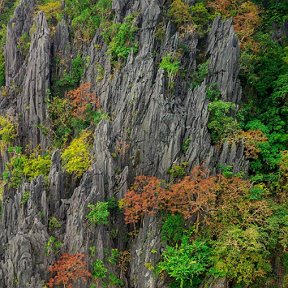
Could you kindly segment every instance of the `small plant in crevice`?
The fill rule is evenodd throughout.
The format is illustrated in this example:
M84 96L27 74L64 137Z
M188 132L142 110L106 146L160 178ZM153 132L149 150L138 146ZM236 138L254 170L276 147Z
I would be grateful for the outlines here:
M30 39L30 35L27 33L23 33L19 38L17 44L17 48L21 53L25 58L28 54L30 47L31 43Z
M45 252L47 256L51 255L52 254L57 254L59 253L61 248L63 244L59 241L57 240L55 236L50 236L50 237L47 242L45 246Z
M209 60L206 61L198 65L196 71L192 73L191 77L192 81L191 88L193 89L200 85L205 79L208 74L209 70Z
M179 71L180 67L180 62L178 58L178 55L170 53L169 53L164 56L163 57L160 63L159 67L164 70L167 74L168 78L168 84L169 88L173 88L174 84L175 77L176 77Z
M48 225L49 229L53 231L58 229L61 228L62 225L61 224L58 219L54 216L53 216L49 218L49 222Z
M21 201L21 205L25 206L28 202L30 198L30 192L28 191L24 191L23 195L22 193Z
M91 224L108 225L109 223L108 219L110 214L109 209L109 203L107 202L97 202L95 205L91 204L88 205L88 207L90 210L91 211L87 214L87 218L88 220Z
M187 153L190 146L191 141L192 141L191 137L188 137L184 139L182 145L182 151L185 155Z
M188 162L183 162L179 164L174 163L170 169L166 172L171 176L171 181L174 182L177 180L181 180L187 174L186 171L186 170L188 166Z

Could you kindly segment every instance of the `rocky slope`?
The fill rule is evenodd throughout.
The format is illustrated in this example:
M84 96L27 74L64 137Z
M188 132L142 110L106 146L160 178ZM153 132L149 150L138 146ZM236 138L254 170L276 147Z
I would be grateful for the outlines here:
M110 197L122 198L136 175L153 175L163 178L173 163L189 162L189 168L202 163L215 172L221 163L233 166L234 172L247 170L247 162L243 156L243 144L226 142L221 147L212 145L207 127L208 115L206 88L210 83L218 83L222 99L237 103L241 102L241 87L239 83L239 42L234 32L231 20L223 21L218 18L214 20L208 36L200 41L195 30L181 35L171 22L167 21L163 40L159 41L155 35L158 26L165 15L166 4L161 0L113 0L114 17L119 21L132 12L138 12L137 18L139 51L136 55L130 54L126 63L118 70L114 70L106 53L107 47L98 31L91 44L82 48L88 60L83 81L91 83L91 88L100 97L101 107L111 116L111 120L103 120L95 129L93 151L94 159L92 168L84 174L80 181L73 180L61 166L59 151L54 151L48 185L41 176L29 183L24 183L17 189L5 189L0 234L0 287L6 288L43 287L49 278L48 267L55 260L55 256L46 256L44 248L51 234L48 227L48 219L54 215L61 221L62 227L57 233L63 244L61 251L69 253L83 252L88 256L90 247L96 247L95 255L91 257L103 259L105 250L115 248L131 251L128 270L124 273L111 266L111 271L121 275L125 282L125 287L143 288L166 287L164 279L159 279L146 267L145 262L155 264L159 259L162 245L160 239L159 219L147 216L141 225L138 235L127 241L128 229L120 213L111 216L111 225L91 227L87 222L88 203L106 200ZM63 20L57 25L55 33L51 33L44 13L34 14L35 1L21 0L8 26L5 50L7 95L0 97L1 114L9 114L19 118L19 143L22 147L29 143L33 148L40 144L44 149L50 142L38 125L47 123L47 90L53 85L52 81L63 73L60 68L57 72L53 67L53 57L59 56L68 61L76 51L71 39L69 23ZM193 90L190 85L190 79L184 75L176 76L174 91L168 88L168 80L163 70L159 68L159 62L164 53L175 51L184 44L187 48L181 60L187 72L194 72L199 64L199 52L209 61L209 72L201 84ZM17 44L20 37L31 29L32 25L36 26L28 54L24 56ZM125 143L122 154L116 157L114 152L118 143ZM30 197L27 204L21 204L22 194L30 190ZM183 142L187 138L191 139L186 152L182 150ZM225 281L221 281L208 287L226 287ZM98 62L104 67L104 75L99 75ZM89 283L79 283L77 287L89 287ZM6 160L3 154L2 164Z

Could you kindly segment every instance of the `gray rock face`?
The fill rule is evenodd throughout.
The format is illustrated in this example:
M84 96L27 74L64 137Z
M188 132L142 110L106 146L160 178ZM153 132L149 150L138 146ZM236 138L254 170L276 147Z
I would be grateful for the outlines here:
M20 135L22 135L24 145L29 143L32 147L36 147L39 143L43 148L46 147L47 142L46 138L40 128L40 125L44 125L47 117L47 108L46 110L50 76L50 46L49 31L46 19L44 14L40 12L37 17L36 22L36 31L33 37L27 61L27 67L22 84L23 89L17 100L18 113L20 114Z
M126 1L114 0L113 5L116 19L120 21L127 15L137 11L139 15L137 21L139 28L137 35L139 50L137 55L130 55L120 68L113 67L107 54L107 47L98 31L86 53L90 61L86 68L84 82L89 82L101 101L102 109L110 115L110 121L102 121L95 130L93 153L94 162L90 170L79 180L74 179L62 170L59 150L53 154L48 186L41 177L29 184L24 184L16 191L5 190L3 206L0 252L0 287L42 287L49 277L47 268L55 259L54 255L46 256L44 247L52 233L48 227L48 220L52 215L58 218L62 225L56 235L63 244L61 252L74 253L81 252L89 255L91 248L95 247L95 255L91 256L91 262L97 258L105 259L104 251L114 248L121 250L130 250L131 258L129 269L124 274L116 267L107 263L111 272L122 275L125 282L125 287L146 288L165 287L165 283L155 277L147 267L155 265L160 258L161 243L160 238L161 219L145 218L136 237L127 241L128 227L124 224L123 215L117 211L110 218L110 225L106 226L101 225L93 226L87 222L88 204L106 200L112 197L121 200L136 175L154 175L165 178L168 170L174 163L188 162L191 168L195 165L202 164L210 168L214 174L218 164L231 164L235 172L247 169L247 163L243 157L243 145L225 143L220 147L214 147L211 142L207 124L209 116L206 92L207 86L215 82L221 91L223 99L237 103L241 100L241 90L238 79L239 67L239 43L234 33L231 21L215 20L208 36L206 54L209 59L209 73L202 83L195 88L191 88L190 72L194 72L198 64L196 59L199 42L198 36L193 32L188 32L184 35L178 33L171 22L165 21L165 35L162 40L156 39L155 34L162 20L165 6L162 1L154 0L149 1L141 0ZM21 141L24 145L30 143L34 148L39 144L45 148L48 143L39 126L45 124L47 119L47 106L45 100L50 85L51 69L51 55L63 57L68 66L59 68L55 73L59 78L69 65L69 60L71 49L69 28L64 21L58 24L54 39L49 38L49 29L43 13L39 13L35 22L37 28L32 41L29 53L25 61L17 56L16 42L11 26L7 47L13 46L10 53L6 53L7 63L11 63L11 71L7 69L8 83L14 82L22 89L13 92L16 96L17 102L14 108L19 115ZM184 45L188 47L181 60L181 66L185 66L187 72L185 76L180 73L175 79L175 87L169 87L167 76L159 66L162 57L168 52L174 52ZM26 190L30 191L30 198L27 204L21 204L22 195ZM25 8L22 0L17 15L24 15ZM190 139L187 151L183 152L183 144L186 139ZM76 287L89 287L89 283L79 283ZM220 282L211 287L225 287ZM151 253L155 249L158 253Z
M14 78L23 64L25 59L20 50L18 49L21 48L18 44L21 36L25 35L30 36L30 29L32 25L33 17L35 2L34 0L21 0L19 6L15 10L13 17L9 23L7 29L7 33L5 49L5 61L6 67L5 71L6 77L6 87L12 84Z

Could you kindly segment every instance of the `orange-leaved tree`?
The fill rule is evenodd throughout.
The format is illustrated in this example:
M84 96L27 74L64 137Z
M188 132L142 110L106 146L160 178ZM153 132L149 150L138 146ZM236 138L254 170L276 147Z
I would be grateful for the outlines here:
M71 103L73 112L72 111L73 116L79 119L84 120L86 119L87 113L87 109L90 108L93 110L96 110L100 108L100 105L99 98L97 97L95 92L90 92L91 84L89 83L83 83L77 88L68 92L67 96Z
M253 41L252 36L256 31L260 24L261 24L260 9L257 5L250 1L242 0L212 0L208 2L208 6L215 10L217 14L219 13L226 18L233 16L234 28L238 35L242 47L246 48L250 48L256 51L258 48L255 41Z
M85 282L91 277L91 273L87 269L87 264L84 259L86 255L78 253L73 255L69 254L63 254L58 261L56 261L53 265L49 267L49 272L51 272L54 276L49 280L48 285L49 288L52 288L56 286L63 285L64 288L72 288L75 282L81 279Z
M207 171L205 171L199 167L195 167L192 171L191 175L185 177L177 183L169 185L163 181L155 177L143 176L136 177L135 183L127 193L124 198L124 208L125 222L128 224L136 223L145 215L155 216L158 211L163 210L168 211L173 214L181 214L186 219L190 218L193 214L197 216L196 229L201 218L204 218L207 211L212 207L216 197L216 177L214 176L207 177Z

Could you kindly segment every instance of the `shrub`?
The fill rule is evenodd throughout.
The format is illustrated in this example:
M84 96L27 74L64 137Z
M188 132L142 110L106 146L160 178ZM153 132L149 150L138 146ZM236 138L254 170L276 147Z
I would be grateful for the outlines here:
M93 278L98 279L105 279L107 275L108 270L105 266L102 260L98 259L97 260L93 262L92 267L92 274Z
M58 254L63 244L59 241L55 238L57 237L51 236L48 240L45 246L45 252L47 256L51 255L53 253Z
M191 10L193 24L196 26L196 30L200 37L204 36L206 34L208 25L210 20L212 19L211 15L203 2L198 2L200 3L196 3L191 7L190 12Z
M195 240L191 242L188 235L183 236L183 237L180 245L176 245L176 247L168 246L162 255L163 260L158 264L158 270L161 272L165 272L176 281L180 288L188 287L195 287L201 283L201 279L202 277L208 269L210 261L209 261L211 250L209 246L205 241L199 240Z
M103 23L109 20L111 14L112 8L112 0L101 0L91 3L91 1L85 0L75 2L74 0L68 0L64 2L66 3L65 9L66 13L71 17L72 21L72 26L77 42L83 42L81 41L87 42L91 41L97 29Z
M83 131L78 138L74 139L71 143L63 152L61 156L62 162L63 160L63 165L67 172L73 174L78 177L82 176L84 172L88 170L91 165L92 161L90 154L90 142L91 132Z
M103 37L108 41L108 52L111 56L112 61L124 60L128 58L129 54L132 52L136 54L138 51L138 45L135 40L135 34L138 30L135 24L135 19L134 15L129 15L124 19L123 23L114 23L105 29L104 33L107 35Z
M61 228L61 224L58 219L54 216L49 219L49 223L48 226L50 230L55 230Z
M239 136L238 136L244 143L245 149L244 154L245 152L245 157L249 159L257 159L260 152L260 144L265 142L269 139L264 135L264 133L259 130L250 130L246 131L241 131Z
M182 25L184 25L192 21L192 17L189 11L189 5L188 5L181 0L172 0L171 5L168 12L168 15L178 27Z
M29 191L25 191L22 196L21 199L21 203L23 206L27 204L30 198L30 192Z
M30 154L28 159L24 162L23 173L26 178L31 181L33 179L41 175L42 175L47 178L49 174L52 162L51 161L51 156L48 152L43 155L38 155L35 153L31 153L33 154Z
M71 64L71 70L69 73L65 73L61 79L57 80L54 88L55 92L55 94L61 94L66 91L74 88L78 86L84 73L84 62L82 57L79 53L75 58L72 59Z
M232 227L216 242L213 254L213 258L214 266L211 272L221 277L225 276L229 279L234 279L239 284L245 285L247 287L256 282L257 278L261 278L271 271L271 266L268 258L269 254L264 245L262 236L256 228L252 226L244 230L237 227Z
M161 230L161 237L163 241L167 241L169 243L167 244L172 244L177 243L182 239L184 227L185 227L185 222L182 215L176 214L174 215L168 215L164 221Z
M14 121L11 117L8 117L0 116L0 149L3 153L8 146L12 145L12 144L14 140L17 136L17 126Z
M38 6L38 11L40 11L44 12L47 19L49 21L53 18L58 19L56 20L60 21L62 17L61 13L62 11L62 4L61 0L45 0L44 3Z
M173 182L178 179L182 179L186 174L186 169L188 165L188 163L187 162L183 162L179 164L181 165L175 164L173 164L171 168L168 171L168 173L171 177L172 182Z
M88 219L90 223L95 224L97 224L102 225L100 224L106 225L109 223L108 218L110 214L110 213L108 209L109 203L107 202L97 202L96 205L89 204L88 207L90 210L90 211L87 216Z
M236 109L235 104L230 102L225 102L221 100L217 100L212 102L208 104L208 109L210 113L208 125L207 126L211 135L212 142L215 143L220 142L224 140L237 134L240 130L240 126L236 120L232 117L228 115L230 112Z
M239 36L241 44L245 48L251 48L257 49L257 44L253 40L252 36L261 23L260 19L260 10L258 6L250 1L242 0L231 1L231 0L214 0L208 2L208 6L213 8L217 13L222 15L227 18L234 16L234 28Z
M61 147L67 143L70 139L72 137L73 129L71 116L72 114L72 106L68 99L62 99L55 96L48 104L48 110L52 135L53 140L56 147Z
M199 64L196 71L192 73L192 79L193 83L192 84L192 88L194 88L198 86L203 82L205 78L208 74L209 69L209 60L208 60L204 62L200 64Z
M87 278L91 278L91 273L87 269L87 264L84 260L85 256L84 254L77 254L73 255L67 254L63 254L58 261L48 268L50 273L55 274L52 278L51 277L47 285L49 288L53 288L54 286L63 285L68 288L72 288L74 283L81 279L82 281L86 282Z
M162 58L162 59L159 67L165 71L168 75L168 81L169 87L171 87L173 86L173 82L175 78L178 73L180 66L180 61L174 56L170 53L166 55Z
M5 182L8 182L10 187L17 188L21 184L24 179L26 179L30 181L35 178L41 175L47 179L50 171L51 163L51 158L50 154L38 155L39 154L35 151L30 154L29 157L23 154L21 147L11 147L10 152L14 154L10 159L10 161L6 164L6 168L3 174L3 178Z

